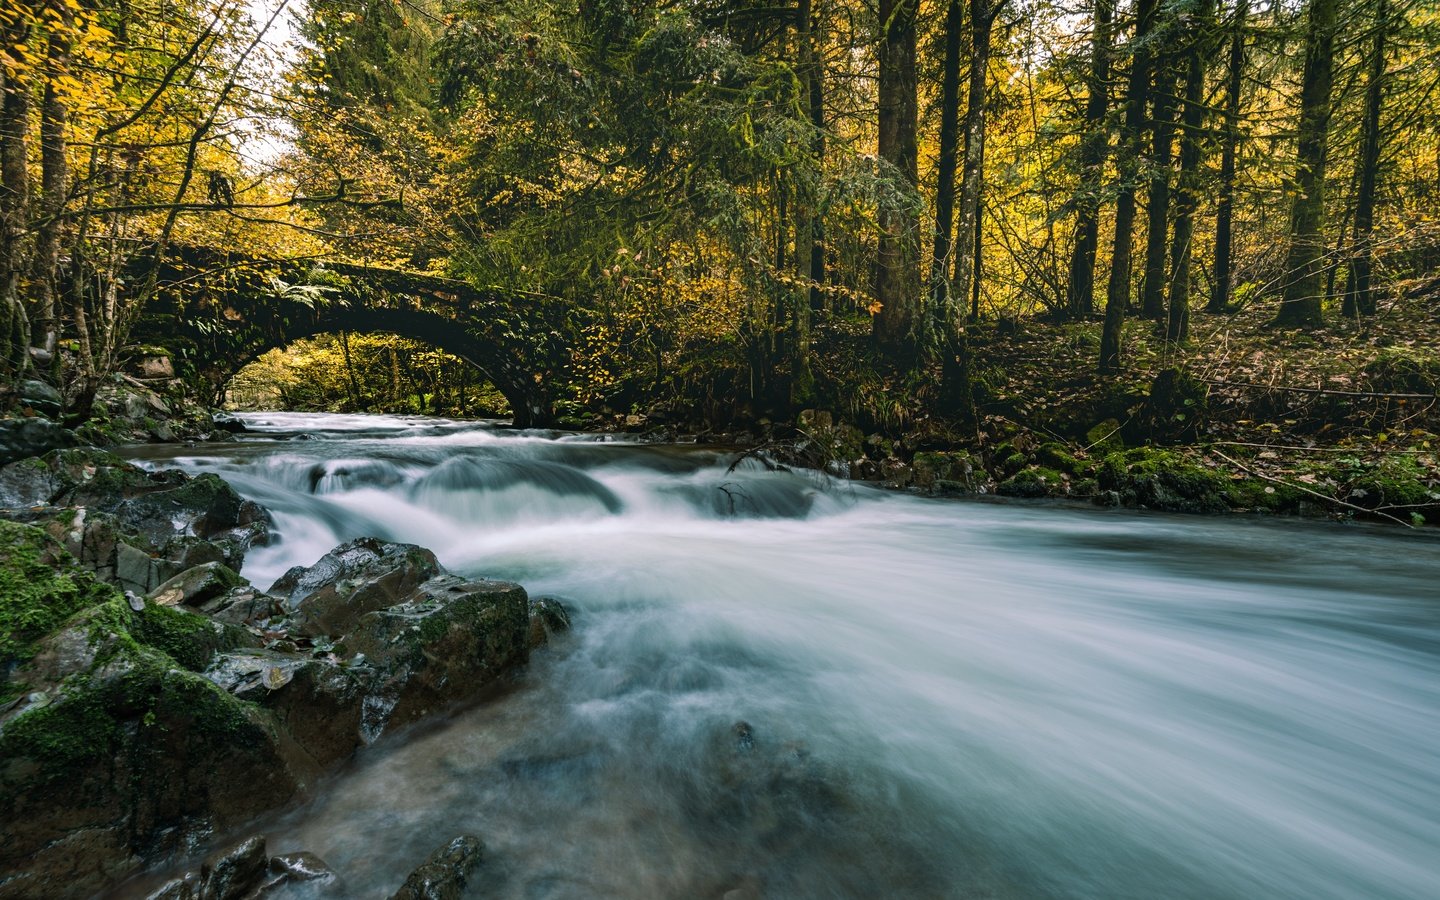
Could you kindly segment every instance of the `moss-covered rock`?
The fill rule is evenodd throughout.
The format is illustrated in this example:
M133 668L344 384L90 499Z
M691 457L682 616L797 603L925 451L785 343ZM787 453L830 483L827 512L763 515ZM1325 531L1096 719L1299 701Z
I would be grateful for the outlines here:
M1138 448L1107 455L1097 469L1098 484L1104 491L1113 492L1119 504L1166 511L1208 513L1224 512L1230 509L1230 480L1222 473L1192 461L1177 452L1152 448Z
M183 845L289 802L322 771L388 730L473 698L527 659L536 637L568 621L558 601L530 602L518 584L460 579L441 572L432 554L417 547L376 542L343 545L312 568L286 576L298 609L324 591L358 602L353 614L328 618L338 640L316 638L313 653L286 635L280 597L260 603L269 622L264 633L219 621L180 605L149 603L98 581L44 529L0 520L0 580L8 655L0 729L0 898L41 896L65 898L90 895ZM259 593L242 585L205 602L220 611L257 605ZM228 583L239 577L212 562L207 570ZM75 527L75 517L50 523Z
M212 473L192 478L176 470L150 473L96 447L55 451L42 458L19 461L0 469L0 506L8 508L6 515L44 527L90 570L125 589L144 594L184 570L208 562L221 562L238 572L250 547L268 540L268 516L261 507L240 497L230 486Z
M1232 477L1227 494L1228 501L1232 507L1239 510L1286 514L1298 512L1303 504L1309 500L1308 496L1298 488L1282 481L1276 482L1254 477Z
M1382 392L1431 394L1440 392L1440 354L1432 350L1406 346L1386 348L1364 367L1363 372L1371 390Z
M69 897L89 895L123 877L154 855L172 850L187 837L233 826L289 799L318 773L316 766L278 731L263 710L228 695L195 671L207 664L214 648L249 635L218 626L197 615L152 607L138 613L112 591L112 599L82 611L36 645L32 658L10 680L23 680L29 695L0 718L0 816L6 824L0 851L0 897ZM60 567L72 578L89 577L72 562Z
M1065 477L1061 472L1043 467L1033 467L1022 470L1004 481L998 486L997 491L1000 495L1021 498L1038 498L1050 496L1064 496L1067 492L1067 485Z
M115 590L81 569L71 554L46 532L36 527L0 520L0 678L33 654L35 642L54 631L76 613L115 597Z
M969 453L965 451L926 451L916 453L912 461L913 474L913 482L916 487L926 490L936 490L941 483L946 483L948 490L953 490L953 485L969 486L973 480L976 467Z
M1429 483L1429 473L1410 456L1396 455L1384 458L1372 465L1353 467L1344 472L1349 487L1348 498L1351 502L1369 509L1388 507L1405 507L1419 510L1426 507L1440 507L1440 488Z
M1035 463L1042 467L1059 471L1072 476L1077 475L1088 468L1089 463L1076 457L1066 445L1056 442L1049 442L1039 446L1036 450L1034 456Z
M1098 457L1125 450L1124 440L1121 434L1122 426L1118 419L1111 418L1103 421L1090 428L1085 434L1085 445L1089 452Z
M135 614L129 626L137 640L166 654L190 671L202 672L209 666L217 653L240 647L255 647L260 645L259 639L246 629L230 624L215 621L206 616L184 610L146 603L142 610Z

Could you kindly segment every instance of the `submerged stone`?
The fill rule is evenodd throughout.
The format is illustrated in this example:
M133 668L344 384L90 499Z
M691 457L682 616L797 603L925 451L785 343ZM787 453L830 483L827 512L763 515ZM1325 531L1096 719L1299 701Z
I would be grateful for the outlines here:
M480 838L472 835L460 835L434 851L423 864L411 873L399 891L392 895L391 900L460 900L473 870L483 862L484 845Z
M571 625L569 614L559 600L551 597L537 597L529 601L529 647L534 649L546 643L553 635L570 630Z
M239 900L253 892L264 880L268 870L265 838L257 834L236 845L217 852L206 859L201 868L200 900Z

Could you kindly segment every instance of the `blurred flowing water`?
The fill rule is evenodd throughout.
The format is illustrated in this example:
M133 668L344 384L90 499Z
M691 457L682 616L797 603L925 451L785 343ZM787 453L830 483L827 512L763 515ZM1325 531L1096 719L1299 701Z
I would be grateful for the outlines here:
M135 449L147 462L215 472L274 512L280 542L253 553L244 573L262 587L292 564L310 564L339 541L366 534L425 545L455 572L511 579L568 602L577 628L537 656L522 681L502 698L371 748L306 806L266 824L272 852L308 848L336 867L355 897L387 897L430 850L461 831L481 834L490 849L472 896L517 898L786 897L1187 898L1440 898L1440 543L1391 530L923 500L800 472L775 471L720 449L634 444L433 419L276 413L246 416L253 433L234 443Z

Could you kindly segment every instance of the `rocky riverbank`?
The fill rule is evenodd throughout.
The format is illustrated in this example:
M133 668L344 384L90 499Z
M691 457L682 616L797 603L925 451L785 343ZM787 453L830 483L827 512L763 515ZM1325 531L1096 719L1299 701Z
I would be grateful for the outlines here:
M654 440L692 440L750 448L745 453L778 465L818 468L838 476L931 496L993 496L1018 499L1051 499L1113 507L1202 514L1237 513L1363 519L1409 526L1440 525L1440 437L1412 427L1393 439L1386 433L1331 438L1302 431L1296 423L1238 431L1215 413L1207 386L1177 371L1167 370L1145 391L1118 396L1108 403L1091 403L1040 425L992 415L965 433L931 425L900 431L866 431L828 410L802 410L793 423L762 421L755 430L686 435L661 417L618 416L593 424Z
M101 449L67 447L0 467L0 582L0 770L0 897L85 897L175 853L192 853L264 812L295 803L326 772L384 734L486 695L527 662L530 651L569 622L554 600L529 598L519 585L451 576L425 548L364 539L340 545L312 566L293 569L265 591L239 576L246 552L269 539L268 514L212 474L192 478L177 471L146 472ZM198 881L173 896L238 896Z

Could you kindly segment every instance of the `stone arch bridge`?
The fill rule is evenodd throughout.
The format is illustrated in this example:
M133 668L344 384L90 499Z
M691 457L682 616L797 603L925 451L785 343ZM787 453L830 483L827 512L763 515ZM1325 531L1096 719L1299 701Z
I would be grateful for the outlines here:
M131 332L132 341L164 346L175 361L177 372L200 397L221 398L227 383L241 368L267 351L316 334L339 332L386 332L418 340L466 360L482 372L508 400L518 427L544 426L554 423L554 389L570 356L568 336L574 327L572 306L556 297L502 289L482 289L453 279L386 268L308 260L266 260L191 248L172 249L157 274L158 288Z

